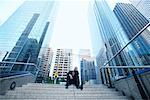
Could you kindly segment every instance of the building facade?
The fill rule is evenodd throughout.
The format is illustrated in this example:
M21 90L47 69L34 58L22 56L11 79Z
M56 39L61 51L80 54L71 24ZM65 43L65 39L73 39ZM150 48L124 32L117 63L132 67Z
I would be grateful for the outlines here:
M140 30L146 26L149 22L140 12L136 10L137 9L130 4L128 4L120 3L116 5L114 9L114 14L105 1L104 0L100 2L95 2L94 8L95 14L99 28L104 44L106 51L106 55L109 66L132 66L145 65L149 65L149 46L149 42L147 38L149 37L149 32L147 29L143 31L141 35L137 37L134 41L123 50L120 53L119 51L127 45L130 41ZM122 69L118 68L120 69L111 70L112 76L111 75L112 78L116 76L122 76L126 75L131 72L127 69ZM132 12L132 16L130 16L131 14ZM122 7L118 6L121 5ZM122 17L119 16L123 15L122 16ZM116 18L120 17L119 18L119 19Z
M95 1L93 7L94 15L97 21L98 22L94 25L98 25L99 29L104 45L105 50L104 55L106 54L106 63L104 60L104 65L100 60L102 59L103 55L99 54L97 57L97 65L101 67L99 68L104 70L101 71L102 80L103 79L102 83L106 84L110 87L114 87L120 91L122 91L128 96L130 96L138 100L139 99L144 99L149 98L150 89L148 88L149 84L146 77L145 76L149 75L149 68L145 68L144 66L149 66L150 59L149 54L150 53L149 44L149 22L133 5L124 3L117 3L113 11L111 10L105 0L100 0L102 1ZM139 68L141 69L136 68L135 67L139 66L143 68ZM106 68L101 68L103 66ZM127 68L122 68L125 67Z
M56 54L54 65L53 76L53 78L58 77L56 78L62 79L66 79L67 78L67 74L72 67L73 58L72 60L73 56L72 58L72 49L57 49Z
M25 29L27 26L29 22L32 18L34 14L39 14L35 16L39 17L32 20L36 20L35 24L33 21L34 25L31 31L30 30L29 38L36 38L39 43L39 41L41 36L44 29L46 23L51 17L53 9L54 2L50 1L26 1L8 18L0 27L0 46L0 50L7 51L9 51L10 52L15 45L22 33ZM30 28L29 25L28 28ZM5 41L8 40L10 41Z
M1 36L0 42L1 42L0 46L0 50L3 51L8 51L7 55L5 56L4 57L3 61L7 62L11 62L11 64L4 64L0 67L4 67L7 69L5 70L13 71L11 70L18 71L28 71L37 70L35 67L37 63L37 59L40 51L40 49L42 46L50 24L50 22L48 21L51 14L51 13L53 2L44 1L44 2L37 1L39 2L32 1L25 1L1 26L0 29L0 38ZM32 66L27 66L25 63L31 63L34 65ZM12 62L15 62L20 63L20 64L15 64ZM22 63L24 63L25 64L21 64ZM47 33L50 34L52 33Z
M90 49L80 49L79 51L79 55L80 59L79 57L80 63L80 68L81 82L86 83L84 82L93 81L93 83L96 83L95 79L96 81L96 72L94 60L91 56L91 52Z
M121 3L117 3L113 11L114 11L115 14L124 30L126 35L129 40L129 41L134 38L133 37L137 35L139 31L143 29L149 22L135 7L131 4ZM133 62L133 65L150 65L150 41L149 43L150 32L147 28L143 33L144 34L139 35L131 44L134 49L134 53L135 52L137 53L134 55L135 54L131 55L135 57L138 58L136 62Z
M97 56L96 57L96 61L98 68L99 74L100 72L99 76L99 80L97 80L101 82L99 83L106 84L106 69L101 68L103 65L104 67L104 65L107 61L106 52L105 48L101 48Z
M90 81L94 81L91 83L96 83L96 71L95 66L94 59L88 59L90 58L86 59L83 58L80 62L81 77L81 82L85 83Z
M38 76L39 77L41 77L45 80L49 77L50 71L51 66L53 57L53 52L52 48L45 47L47 48L43 48L42 47L41 52L39 59L39 60L38 64L39 62L38 66L40 70Z
M149 15L150 7L150 1L148 0L129 0L143 15L149 20L150 20L150 13Z
M97 0L94 4L93 11L94 9L95 15L99 29L100 32L99 32L102 38L104 46L106 53L107 61L112 60L109 62L109 66L125 66L126 64L126 57L125 52L122 52L113 59L111 58L120 50L122 49L125 44L127 40L124 34L124 32L111 9L109 7L106 1L101 1L97 2ZM125 74L123 69L116 69L118 68L114 69L116 68L110 70L111 74L110 78L111 77L114 78L116 76L123 76ZM102 65L97 65L100 66ZM97 62L99 62L98 60Z
M80 76L82 82L86 81L85 80L84 77L84 73L85 71L84 70L83 59L88 59L92 56L91 55L90 49L80 49L79 52L79 56L80 70L80 74L81 78Z

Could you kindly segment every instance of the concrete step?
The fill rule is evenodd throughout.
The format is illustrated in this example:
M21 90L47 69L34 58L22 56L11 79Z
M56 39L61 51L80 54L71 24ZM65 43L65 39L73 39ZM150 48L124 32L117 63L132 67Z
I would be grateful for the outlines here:
M34 89L42 89L49 90L47 89L52 90L66 90L66 88L65 87L61 88L55 88L41 87L22 87L22 89L31 89L29 90ZM115 91L115 89L101 88L87 88L85 87L82 89L87 90L106 90L107 91L108 90ZM68 87L69 90L76 90L76 87L71 88L73 87Z
M57 86L45 85L41 86L43 85L38 85L34 86L30 85L25 85L22 87L37 87L50 88L64 88L65 86L66 85L61 86ZM82 86L85 88L100 88L104 89L108 87L98 86ZM68 86L71 87L73 86ZM74 87L75 87L75 86L74 85Z
M52 84L48 84L36 83L29 83L26 85L22 85L25 86L33 86L38 87L36 86L48 87L46 86L50 87L48 86L53 87L64 87L65 85ZM85 87L90 87L95 88L99 87L100 89L100 87L105 88L103 87L107 88L107 86L103 85L82 85Z
M29 83L26 85L35 85L33 86L38 85L50 85L53 86L51 85L59 86L63 86L63 84L54 84L42 83ZM97 84L89 85L83 84L86 86L107 86L102 84Z
M11 94L14 93L19 93L17 94L24 93L28 93L26 94L30 93L37 94L35 93L40 94L40 93L53 94L58 94L56 93L63 94L71 93L78 94L115 94L113 95L118 94L120 94L118 92L104 91L83 91L85 90L81 91L82 90L76 91L71 91L67 90L63 91L56 91L58 90L54 91L50 91L52 90L48 91L42 90L38 91L28 90L22 90L18 91L9 91L7 92Z
M35 86L30 86L27 85L22 87L23 88L46 88L57 89L60 88L58 89L63 89L67 86L53 86L55 87L51 86L37 86L39 85ZM87 86L82 88L91 89L109 89L113 90L113 88L101 87L92 87L88 86L90 87ZM72 89L73 87L73 89L77 87L74 86L73 85L69 86L69 89Z
M96 91L92 90L87 90L85 89L81 91L80 89L76 90L78 89L74 90L76 89L26 89L18 88L14 90L16 91L14 92L23 92L21 91L30 92L39 93L43 92L48 93L62 93L60 92L65 93L73 92L78 93L119 93L117 91L111 90L94 90Z
M34 87L29 87L31 88L27 87L23 87L21 88L16 88L16 90L20 89L27 90L52 90L50 91L61 90L59 91L64 90L80 90L81 89L77 89L74 87L75 88L70 88L70 87L67 89L65 87L63 88L49 88L37 87L38 88ZM115 91L115 89L103 89L95 88L97 89L90 88L92 89L88 88L83 88L83 90L90 91L88 90L93 91Z
M26 96L38 95L36 96L40 95L41 96L58 96L62 95L66 96L70 95L68 96L93 96L91 97L98 96L123 96L121 94L115 93L103 93L99 94L101 93L94 94L96 93L90 94L92 93L56 93L58 94L54 93L42 93L44 94L40 93L27 93L24 92L20 93L12 93L8 95L22 95L22 94Z
M8 91L8 93L4 96L0 96L0 100L127 100L129 99L125 96L122 96L121 93L119 93L113 89L107 88L106 86L100 85L92 85L94 86L89 85L85 85L83 90L78 89L77 90L75 86L71 86L67 89L66 90L64 85L57 85L45 84L31 83L29 84L22 86L24 87L19 87L17 88L13 91Z
M80 99L92 99L90 100L97 99L129 99L127 97L123 96L100 96L102 95L96 96L79 96L75 95L77 96L71 95L63 96L65 95L55 96L41 95L27 95L23 94L21 95L8 95L4 97L0 97L0 99L19 99L20 97L21 100L24 99L62 99L60 98L65 99L73 98Z
M59 97L61 98L55 98L51 97L53 98L49 98L45 97L47 98L19 98L11 99L13 98L9 99L11 98L5 98L0 100L129 100L126 98L74 98L70 97L66 98Z

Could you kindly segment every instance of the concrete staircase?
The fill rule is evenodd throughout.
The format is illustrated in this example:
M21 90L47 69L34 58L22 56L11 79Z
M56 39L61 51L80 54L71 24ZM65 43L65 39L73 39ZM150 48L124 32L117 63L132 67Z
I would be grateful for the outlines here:
M110 89L103 85L84 85L84 89L81 91L80 89L76 89L75 86L71 86L67 89L66 90L64 85L45 84L34 83L30 83L21 87L17 87L14 91L9 91L5 94L7 95L0 96L0 100L127 100L129 99L125 96L123 96L114 89Z

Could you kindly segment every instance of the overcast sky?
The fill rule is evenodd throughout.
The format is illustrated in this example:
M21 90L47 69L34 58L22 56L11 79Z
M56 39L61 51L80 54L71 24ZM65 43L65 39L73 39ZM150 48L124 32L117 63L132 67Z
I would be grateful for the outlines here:
M50 46L58 48L70 48L74 49L85 48L91 48L90 35L89 31L88 18L87 14L88 10L88 6L89 2L85 1L60 1L55 23L54 25L54 29Z

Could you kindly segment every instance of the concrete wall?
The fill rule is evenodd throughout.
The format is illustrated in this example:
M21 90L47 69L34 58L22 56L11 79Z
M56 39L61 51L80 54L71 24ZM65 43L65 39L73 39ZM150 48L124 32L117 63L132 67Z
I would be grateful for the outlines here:
M122 92L127 96L134 98L136 100L142 100L140 93L138 89L137 84L136 84L134 79L133 76L128 78L122 79L119 80L114 82L114 85L116 89ZM142 87L146 87L144 89L147 94L147 96L150 95L150 72L145 72L147 73L142 74L139 76L137 77L141 77L142 80L140 80L141 84L143 81L144 86L143 84Z
M30 74L26 74L13 76L2 78L0 78L0 95L4 95L9 89L10 91L10 87L13 82L17 83L16 84L16 87L20 87L25 84L30 83L31 83L35 82L35 78L36 79L34 75L33 77L33 75L29 73Z

